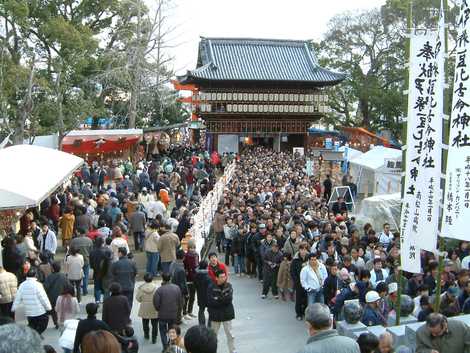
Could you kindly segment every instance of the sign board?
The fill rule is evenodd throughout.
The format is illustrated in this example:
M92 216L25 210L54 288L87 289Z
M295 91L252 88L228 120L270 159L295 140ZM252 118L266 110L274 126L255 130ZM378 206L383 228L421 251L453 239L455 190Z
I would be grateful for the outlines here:
M304 154L304 148L302 147L294 147L293 150L293 154L297 154L296 153L300 154L300 156L303 156Z

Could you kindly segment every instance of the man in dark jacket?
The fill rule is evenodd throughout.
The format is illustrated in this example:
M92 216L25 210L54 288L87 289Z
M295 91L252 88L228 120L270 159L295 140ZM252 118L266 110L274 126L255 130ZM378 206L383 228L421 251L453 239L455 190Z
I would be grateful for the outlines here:
M102 330L110 331L109 327L106 323L101 320L96 319L96 314L98 309L98 305L94 303L90 303L86 305L87 318L79 321L75 337L73 353L79 353L82 340L85 335L91 331Z
M292 262L291 267L291 276L293 280L296 293L295 308L297 320L302 320L303 318L305 309L307 305L307 294L305 290L302 286L300 280L300 272L304 266L308 265L308 259L307 257L308 249L306 244L300 244L298 253L295 256Z
M169 346L167 335L169 328L176 323L178 314L183 304L183 300L180 288L177 285L170 283L170 275L166 273L162 273L162 284L156 291L153 298L153 303L155 308L158 312L159 322L159 326L162 344L165 350Z
M339 281L338 274L338 267L337 263L333 263L329 268L328 272L328 276L325 280L324 284L323 284L325 304L326 304L331 308L329 309L333 308L334 304L332 301L336 296L338 289L339 291L338 285Z
M235 352L234 339L232 332L232 321L235 317L233 302L233 289L230 283L228 283L226 274L222 271L218 271L216 274L216 283L211 283L208 289L208 303L209 319L211 323L211 327L217 335L221 325L223 325L226 335L229 352L234 353Z
M283 254L279 251L279 247L277 243L273 241L271 245L271 249L266 252L264 256L264 260L263 277L264 279L263 284L262 299L265 299L268 293L270 288L271 288L273 296L277 299L279 298L277 284L277 279L280 265L283 259Z
M104 296L103 278L106 274L107 270L108 259L113 255L110 249L103 246L104 242L103 238L97 237L95 240L95 248L91 251L90 256L90 265L93 270L94 288L94 295L96 303L100 303L102 293Z
M102 319L114 332L121 335L126 327L131 323L130 314L131 314L131 310L126 297L121 294L121 286L117 283L111 283L110 290L111 296L105 299L103 304Z
M199 262L199 267L196 272L194 283L196 289L197 297L197 302L199 309L198 316L198 320L200 325L205 325L205 311L207 307L207 296L208 288L212 280L209 277L207 268L208 266L207 261L203 260Z
M51 314L54 324L58 329L58 319L57 314L55 310L55 306L58 298L62 293L65 287L69 282L65 274L61 272L61 267L60 262L56 261L51 265L52 270L51 274L47 277L44 283L44 288L46 292L52 307Z
M185 254L184 250L181 249L176 252L176 260L170 265L171 283L176 285L180 288L184 303L180 310L178 314L177 324L181 324L183 307L185 306L188 299L188 294L189 294L187 282L186 277L186 272L184 266L184 260Z
M118 251L119 260L112 264L111 269L111 273L113 278L113 282L121 284L122 294L128 298L130 308L132 309L133 297L134 294L135 280L137 273L137 268L135 262L131 260L127 257L127 249L121 246Z
M132 213L129 217L129 230L131 234L133 234L134 238L135 250L143 250L143 245L144 237L145 233L146 219L145 213L141 210L141 206L139 206L136 211Z

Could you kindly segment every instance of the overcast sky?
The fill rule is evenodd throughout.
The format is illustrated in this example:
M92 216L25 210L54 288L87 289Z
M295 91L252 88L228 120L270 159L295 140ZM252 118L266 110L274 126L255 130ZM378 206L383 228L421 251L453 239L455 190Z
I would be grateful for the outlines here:
M200 36L209 37L241 37L295 39L311 39L318 40L326 30L328 20L335 15L344 11L377 7L384 4L386 0L242 0L174 0L175 5L169 14L168 23L177 27L171 36L170 43L176 47L168 49L168 53L174 57L174 68L178 74L183 74L186 70L195 68L197 56L197 49Z

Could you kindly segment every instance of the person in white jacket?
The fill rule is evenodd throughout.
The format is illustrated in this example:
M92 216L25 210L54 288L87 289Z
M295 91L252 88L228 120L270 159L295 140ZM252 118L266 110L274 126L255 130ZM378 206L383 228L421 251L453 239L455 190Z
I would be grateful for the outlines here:
M308 306L316 302L323 303L323 284L328 275L326 268L319 260L318 262L317 256L314 252L308 255L308 265L304 267L301 271L300 276L300 280L302 287L306 290L308 298Z
M72 353L74 347L74 343L77 329L79 322L79 320L75 319L69 319L64 322L64 330L58 341L59 345L64 351L64 353Z
M375 258L373 261L373 268L371 272L371 276L370 281L373 288L375 289L378 283L386 281L389 275L389 273L388 269L386 269L382 268L382 260L379 258Z
M42 252L46 250L50 252L53 255L51 256L55 255L57 248L57 241L56 234L52 231L49 228L47 223L45 223L42 227L42 231L38 238L39 246L39 251Z
M41 335L46 330L49 320L48 311L52 310L50 302L42 284L38 282L36 277L37 273L35 269L31 268L27 274L26 280L19 286L12 308L13 313L22 304L27 318L29 327L35 330Z

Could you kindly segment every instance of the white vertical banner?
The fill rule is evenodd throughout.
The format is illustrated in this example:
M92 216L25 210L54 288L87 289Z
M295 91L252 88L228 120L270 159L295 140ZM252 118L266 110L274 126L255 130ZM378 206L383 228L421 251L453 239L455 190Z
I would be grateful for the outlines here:
M437 248L437 238L439 227L439 221L441 198L442 138L443 134L444 96L445 73L444 62L445 26L442 2L441 7L438 30L435 34L433 53L434 59L427 62L421 69L420 76L427 80L427 96L428 110L424 116L426 120L422 138L418 143L422 153L420 160L421 168L418 177L418 188L421 198L421 209L417 225L413 224L411 228L411 234L417 244L424 250L435 252Z
M457 21L458 31L455 52L455 75L454 80L450 129L444 200L444 208L441 231L441 235L445 237L470 241L470 232L468 224L470 217L470 67L470 8L467 0L462 0L460 4L460 13Z
M425 147L426 135L432 133L429 127L432 111L432 105L429 97L432 92L432 83L433 69L435 65L435 53L436 35L429 31L421 34L412 33L410 40L410 55L408 95L407 141L404 188L401 218L401 261L402 269L408 272L421 273L421 265L420 252L422 243L417 241L417 236L425 208L425 190L428 186L420 182L426 168L423 164L433 167L428 158L425 162ZM440 146L435 146L435 148L440 150Z

